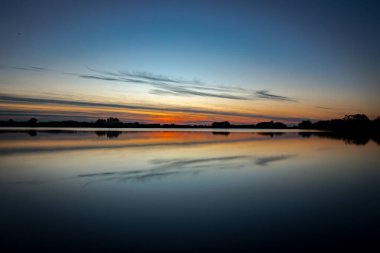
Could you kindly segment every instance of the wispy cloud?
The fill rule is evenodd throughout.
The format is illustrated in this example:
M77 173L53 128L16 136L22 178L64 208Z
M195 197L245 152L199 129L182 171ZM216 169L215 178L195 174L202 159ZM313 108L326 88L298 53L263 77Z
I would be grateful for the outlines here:
M297 100L293 98L285 96L278 95L272 94L271 95L270 90L258 90L260 91L256 91L256 95L258 98L274 100L285 101L293 102L297 102Z
M321 106L315 106L315 108L326 110L332 110L333 108Z
M98 107L103 107L121 109L140 110L162 112L176 112L188 114L218 115L221 116L233 116L251 118L257 119L257 118L273 120L282 121L300 122L303 118L286 117L282 117L270 115L265 115L249 113L242 113L233 111L221 110L216 110L206 109L195 107L177 107L157 105L122 104L94 102L82 101L57 99L39 98L23 97L4 94L0 94L0 101L12 103L46 104L66 105L73 106Z
M153 86L154 88L150 90L150 94L161 95L190 96L196 96L220 98L238 100L252 100L257 98L275 100L280 101L297 102L297 100L290 97L273 94L271 94L269 90L262 90L256 91L254 96L246 95L253 92L252 91L239 87L234 87L232 86L228 87L214 86L198 80L197 79L189 80L179 78L175 78L164 75L158 75L147 72L138 72L120 71L116 72L98 71L90 68L88 69L97 74L95 75L78 75L82 78L89 78L107 81L115 81L135 83L146 84Z
M156 93L157 95L157 90L160 90L162 95L166 92L170 92L171 94L180 95L186 95L184 96L190 95L206 97L226 98L226 99L247 100L248 98L243 96L231 94L232 93L216 93L200 91L199 88L180 86L173 85L165 83L155 83L154 86L160 89L156 89Z
M121 80L117 78L107 77L102 76L88 75L78 75L79 77L87 79L94 79L98 80L111 81L119 81Z
M97 74L80 75L76 75L81 78L92 79L107 81L115 81L131 83L147 84L154 87L150 90L150 94L161 95L190 96L195 96L219 98L239 100L246 100L251 99L242 93L243 89L236 87L214 87L196 79L190 80L179 78L175 78L164 75L158 75L147 72L138 72L120 71L114 72L104 71L100 71L88 68L91 72L95 72Z
M132 72L128 71L119 71L118 73L122 75L123 76L127 76L135 78L139 78L156 82L164 82L180 84L191 84L200 85L204 85L207 84L197 79L187 80L182 78L178 78L170 77L166 75L158 74L154 74L149 72L141 71Z
M169 95L174 96L193 96L215 98L238 100L253 100L258 98L265 99L289 102L298 102L294 98L270 93L270 90L265 89L256 91L234 86L222 86L214 85L195 79L190 79L178 78L160 74L156 74L144 71L109 71L97 70L87 67L89 73L68 73L35 66L14 66L2 65L1 68L41 72L45 71L56 72L61 74L70 75L85 79L91 79L99 81L133 83L151 86L152 88L149 92L156 95L165 96Z
M32 71L42 72L45 71L50 71L49 69L41 67L33 66L14 66L4 65L0 65L0 68L7 69L21 70Z
M163 90L157 89L151 89L150 92L152 94L158 95L162 95L164 96L166 95L179 96L179 94L175 92Z

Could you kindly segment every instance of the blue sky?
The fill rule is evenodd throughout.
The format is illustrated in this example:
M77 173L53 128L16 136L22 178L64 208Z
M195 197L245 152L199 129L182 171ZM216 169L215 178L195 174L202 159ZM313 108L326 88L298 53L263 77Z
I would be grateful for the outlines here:
M288 118L290 122L302 118L314 119L340 117L347 113L365 113L372 117L380 115L379 91L380 27L378 15L380 7L375 1L61 1L2 1L0 11L0 32L2 40L0 47L0 81L1 95L18 98L56 99L80 102L112 103L120 105L149 105L164 109L189 107L205 110L230 113L253 114L253 116L233 119L239 122L249 122L267 118ZM97 113L89 109L67 108L51 112L48 117L38 110L38 105L24 102L24 110L12 108L12 104L20 103L20 99L13 101L8 100L1 103L0 108L2 118L35 116L42 119L58 118L62 116L70 117L67 111L72 111L72 116L95 117ZM217 120L221 117L210 114L199 114L192 122ZM135 119L143 121L160 120L160 117L148 117L150 111L139 112ZM117 112L117 116L129 120L130 111L123 116L123 112ZM175 79L174 83L164 85L167 79ZM161 79L152 83L152 77ZM215 90L224 87L230 90ZM105 110L100 116L108 115ZM119 72L128 74L121 77Z

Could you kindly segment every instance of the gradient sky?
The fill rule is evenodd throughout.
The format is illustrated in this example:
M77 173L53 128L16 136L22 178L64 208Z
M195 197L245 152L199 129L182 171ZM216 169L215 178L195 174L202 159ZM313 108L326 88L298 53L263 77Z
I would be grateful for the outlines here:
M112 116L127 121L170 123L208 123L219 120L228 120L234 123L253 123L270 120L294 123L304 119L318 120L342 117L346 114L364 113L373 118L380 115L380 27L380 4L375 1L190 1L12 1L0 2L0 119L26 119L36 116L40 121L53 120L90 120Z

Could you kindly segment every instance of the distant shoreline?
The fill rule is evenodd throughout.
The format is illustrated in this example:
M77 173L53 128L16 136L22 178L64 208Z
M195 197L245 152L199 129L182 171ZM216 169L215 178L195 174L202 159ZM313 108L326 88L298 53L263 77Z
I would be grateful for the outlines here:
M142 127L138 128L128 127L119 127L121 128L115 127L58 127L60 126L52 127L0 127L0 131L15 130L43 130L41 131L48 130L71 130L90 131L94 131L98 130L103 131L123 131L127 130L138 131L166 130L171 131L179 131L198 130L202 131L229 132L237 132L241 130L249 131L268 132L325 132L325 130L311 129L286 128L282 129L258 128L241 128L237 127L229 128L223 128L201 127Z
M99 119L93 122L75 121L71 120L67 121L61 121L39 122L37 118L32 118L26 121L15 121L11 119L7 121L0 121L0 129L20 128L35 129L43 128L62 129L68 128L83 129L110 129L114 130L121 129L202 129L209 129L229 131L233 129L244 130L266 129L275 130L290 130L292 129L316 131L321 130L343 133L370 134L380 134L380 117L370 120L365 114L356 114L354 115L347 115L341 119L324 120L313 122L305 120L293 126L288 126L284 123L271 121L254 124L236 125L232 124L228 121L214 122L209 125L183 125L171 123L172 124L162 124L158 123L154 124L150 124L135 122L123 122L116 118L110 117L106 119Z

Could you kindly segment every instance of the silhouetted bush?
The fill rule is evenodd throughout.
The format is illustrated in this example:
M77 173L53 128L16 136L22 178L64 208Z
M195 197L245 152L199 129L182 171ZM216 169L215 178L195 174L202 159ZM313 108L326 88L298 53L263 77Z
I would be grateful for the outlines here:
M227 121L223 121L225 122L214 122L212 123L212 127L217 128L228 128L232 125Z
M35 126L38 120L35 118L31 118L30 120L29 118L28 124L31 126Z
M275 122L272 121L268 122L263 122L256 124L256 128L267 129L285 129L288 127L283 123L279 122Z
M302 121L302 122L298 124L298 128L301 129L312 129L313 125L311 121L309 120L305 120L307 121Z
M372 121L364 114L356 114L354 115L347 115L341 119L336 119L324 121L319 121L314 123L311 128L316 129L323 130L351 132L379 132L380 121L379 117Z

